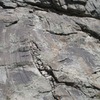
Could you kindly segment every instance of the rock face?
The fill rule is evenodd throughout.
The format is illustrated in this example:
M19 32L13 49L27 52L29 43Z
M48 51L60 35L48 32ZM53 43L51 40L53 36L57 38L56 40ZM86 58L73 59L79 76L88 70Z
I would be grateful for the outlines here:
M0 100L100 100L100 1L98 0L0 0Z

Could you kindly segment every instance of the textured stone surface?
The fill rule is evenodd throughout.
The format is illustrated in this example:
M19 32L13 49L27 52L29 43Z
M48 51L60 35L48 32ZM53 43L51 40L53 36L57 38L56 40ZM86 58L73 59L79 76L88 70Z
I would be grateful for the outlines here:
M0 100L100 100L100 19L100 0L0 0Z

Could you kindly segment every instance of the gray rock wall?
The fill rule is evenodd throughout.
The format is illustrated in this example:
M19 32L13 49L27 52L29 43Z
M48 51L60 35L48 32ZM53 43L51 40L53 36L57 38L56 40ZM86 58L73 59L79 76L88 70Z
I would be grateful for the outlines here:
M100 100L100 1L98 0L0 0L0 100Z

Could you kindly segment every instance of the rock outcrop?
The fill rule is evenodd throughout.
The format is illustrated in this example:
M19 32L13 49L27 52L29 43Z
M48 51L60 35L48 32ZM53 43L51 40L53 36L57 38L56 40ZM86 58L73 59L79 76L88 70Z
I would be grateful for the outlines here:
M0 0L0 100L100 100L100 1L98 0Z

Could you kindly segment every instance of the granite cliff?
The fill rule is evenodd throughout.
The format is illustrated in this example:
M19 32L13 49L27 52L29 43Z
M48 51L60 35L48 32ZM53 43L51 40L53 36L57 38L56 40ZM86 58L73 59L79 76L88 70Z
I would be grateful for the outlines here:
M0 100L100 100L100 0L0 0Z

